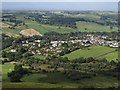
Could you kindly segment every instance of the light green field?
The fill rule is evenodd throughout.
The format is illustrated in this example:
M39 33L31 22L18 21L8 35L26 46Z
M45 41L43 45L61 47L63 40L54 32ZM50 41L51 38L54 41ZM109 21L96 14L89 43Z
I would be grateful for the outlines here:
M104 54L115 50L116 49L112 48L101 46L93 46L89 47L89 49L80 49L65 55L63 56L67 57L71 60L76 58L85 57L83 58L93 57L94 58L99 57L99 56ZM109 55L105 55L105 58L108 60L116 60L118 58L117 55L117 51L113 53L110 53L110 55L108 54ZM104 58L104 56L101 57ZM109 56L110 56L110 57L109 58Z
M21 30L25 29L25 26L21 25L23 26L18 26L14 29L4 28L2 29L2 33L4 33L8 35L8 36L12 36L16 37L20 36L19 33Z
M27 22L26 24L30 27L28 28L33 28L43 34L47 32L54 31L60 33L64 33L77 32L75 31L80 32L80 31L83 32L107 32L116 31L119 29L117 27L113 27L112 31L110 28L110 26L105 26L94 23L90 22L92 23L88 22L77 22L77 25L78 29L77 30L75 29L70 28L66 27L61 27L61 29L58 28L58 26L54 26L48 25L38 24L37 22L33 21L31 22ZM87 30L84 29L87 28Z
M117 31L119 29L117 27L113 27L113 29L110 29L110 26L105 26L94 23L90 22L92 23L88 22L77 22L78 31L85 32L106 32ZM87 30L84 29L87 28Z
M112 60L116 61L117 58L118 60L118 52L117 51L112 53L111 53L103 56L99 58L105 58L110 61Z
M46 25L40 24L34 21L30 21L25 23L30 27L28 28L32 28L38 31L42 34L46 33L47 32L53 31L61 33L65 33L74 32L76 30L69 28L65 27L61 27L61 28L60 30L58 26L48 25Z
M2 78L3 82L8 82L9 81L7 75L7 73L13 70L14 69L14 65L10 63L6 63L2 65Z

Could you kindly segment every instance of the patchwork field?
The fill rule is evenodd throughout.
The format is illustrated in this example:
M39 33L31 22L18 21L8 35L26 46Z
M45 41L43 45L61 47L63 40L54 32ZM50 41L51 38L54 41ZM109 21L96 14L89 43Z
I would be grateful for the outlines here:
M110 29L110 26L103 26L95 23L85 22L77 22L77 27L79 28L75 29L74 29L66 27L61 26L59 29L59 26L49 25L40 24L35 21L26 21L26 25L28 26L27 29L31 29L30 28L34 29L40 33L41 34L45 34L43 33L54 31L59 33L63 33L78 32L106 32L117 31L118 29L117 27L113 27L113 29ZM26 29L26 26L22 25L20 26L18 26L14 29L7 28L3 28L2 32L6 34L12 36L16 36L14 37L19 36L19 32L22 30Z

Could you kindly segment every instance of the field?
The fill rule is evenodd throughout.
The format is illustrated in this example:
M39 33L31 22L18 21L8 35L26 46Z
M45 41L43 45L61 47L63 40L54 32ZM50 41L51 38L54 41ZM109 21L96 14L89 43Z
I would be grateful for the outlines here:
M59 33L63 33L78 32L106 32L117 31L118 28L117 27L113 27L112 31L109 26L103 26L95 23L85 22L77 22L77 27L79 28L75 29L74 29L66 27L61 26L60 28L57 26L52 25L48 25L40 24L35 21L26 21L26 26L27 24L29 29L30 28L37 30L40 34L45 34L43 33L54 31ZM26 29L27 28L23 25L21 26L17 26L15 29L3 28L2 32L6 34L12 36L16 36L14 37L19 36L19 32L22 30ZM87 30L84 29L87 28Z
M7 72L9 72L13 70L14 69L14 65L10 63L4 63L6 64L2 65L2 78L3 82L8 82L9 81L7 76Z
M65 27L61 27L61 28L60 30L58 26L54 26L53 24L53 26L49 25L40 24L34 21L29 21L25 23L30 27L28 28L32 28L38 31L43 34L47 32L53 31L61 33L65 33L74 32L76 30L69 28Z
M26 29L25 26L17 26L15 29L5 28L2 29L2 33L4 33L9 36L19 37L20 36L19 33L21 30Z
M116 60L118 58L117 53L117 51L112 53L106 54L107 53L112 51L116 51L114 50L116 49L102 46L91 46L93 47L89 47L88 49L80 49L65 55L64 56L69 58L71 60L77 58L84 57L85 58L92 57L97 58L97 57L101 58L105 58L110 61L112 60ZM105 54L107 55L104 55ZM102 57L99 57L100 56Z
M99 25L99 24L94 23L90 22L92 23L88 22L77 22L78 31L85 32L106 32L117 31L118 28L117 27L113 27L113 29L110 29L110 26ZM84 29L87 28L87 30Z

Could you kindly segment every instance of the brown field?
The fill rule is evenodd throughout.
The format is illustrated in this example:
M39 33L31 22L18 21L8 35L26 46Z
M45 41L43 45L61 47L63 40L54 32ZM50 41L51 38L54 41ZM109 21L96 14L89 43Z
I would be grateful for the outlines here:
M40 35L41 37L41 34L37 31L34 29L27 29L20 31L20 34L25 36L29 36Z
M0 23L0 28L7 28L11 26L5 23L1 22Z

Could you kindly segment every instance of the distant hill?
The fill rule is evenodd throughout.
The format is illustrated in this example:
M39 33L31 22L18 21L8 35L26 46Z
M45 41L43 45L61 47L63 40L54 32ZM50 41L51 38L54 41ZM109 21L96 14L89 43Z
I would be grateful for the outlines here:
M25 29L21 31L20 30L20 34L26 36L31 36L38 35L42 36L42 34L41 34L34 29Z

